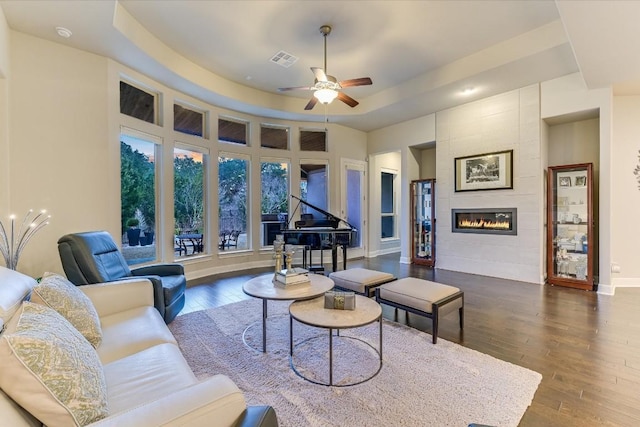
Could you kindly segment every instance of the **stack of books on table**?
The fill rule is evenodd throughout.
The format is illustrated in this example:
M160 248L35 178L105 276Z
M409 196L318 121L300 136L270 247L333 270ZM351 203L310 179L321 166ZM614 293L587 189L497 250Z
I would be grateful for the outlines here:
M274 279L273 281L274 285L282 287L298 286L303 285L310 284L310 280L308 276L308 271L304 269L298 268L291 268L293 269L279 271L275 273Z

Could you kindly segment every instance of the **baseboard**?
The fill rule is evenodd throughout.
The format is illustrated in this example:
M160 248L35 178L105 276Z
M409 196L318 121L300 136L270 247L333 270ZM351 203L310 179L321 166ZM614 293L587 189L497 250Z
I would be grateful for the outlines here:
M615 289L620 288L640 288L640 278L613 278L611 286L599 284L598 287L598 293L609 295L614 295Z
M614 295L615 291L615 287L610 285L598 284L598 288L597 292L598 294L607 295Z
M187 281L192 280L198 279L224 273L236 272L242 270L247 270L255 268L273 267L273 261L269 260L265 260L263 261L259 261L253 262L243 263L241 269L239 269L237 264L224 265L200 270L194 271L196 272L186 274Z

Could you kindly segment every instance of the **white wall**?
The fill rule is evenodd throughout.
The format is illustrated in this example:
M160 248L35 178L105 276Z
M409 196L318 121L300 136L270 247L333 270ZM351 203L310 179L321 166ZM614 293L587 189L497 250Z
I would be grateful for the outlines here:
M578 116L585 113L589 115L594 111L599 112L599 162L600 172L598 213L599 223L599 276L598 293L612 294L615 288L611 277L612 249L615 245L612 236L612 225L614 221L612 175L613 167L612 163L613 143L612 126L613 120L612 97L611 89L604 89L590 90L586 87L581 75L577 73L541 83L541 119L545 120L561 118L565 116Z
M9 44L10 30L7 23L2 7L0 7L0 78L4 78L8 77L10 68L9 49Z
M369 156L399 150L401 158L400 168L402 175L401 182L400 211L401 225L399 230L401 246L400 263L411 263L410 190L410 182L420 178L420 150L412 147L424 146L435 141L436 133L435 113L374 131L368 134L368 150Z
M445 269L536 283L543 283L543 271L540 259L543 220L539 207L543 200L542 188L543 172L540 155L539 85L532 85L527 87L444 111L436 114L437 173L436 210L438 219L437 228L437 252L436 267ZM454 159L458 157L501 151L513 149L513 189L455 193L454 188ZM491 207L518 208L517 236L458 233L451 233L451 208L486 208Z
M10 75L9 76L10 66L9 59L10 45L9 40L10 32L2 9L0 6L0 221L4 222L9 214L9 143L9 130L8 103L9 95L8 91Z
M57 239L67 233L101 229L108 230L119 242L120 226L119 141L120 128L123 124L160 137L164 142L163 153L171 154L174 141L203 144L214 158L225 145L217 143L217 125L212 126L211 140L203 141L173 131L172 106L174 100L180 100L211 112L210 119L216 125L218 115L233 116L250 122L252 145L244 151L254 162L264 155L289 156L294 169L302 159L329 159L329 212L340 211L340 159L347 158L364 161L366 157L366 133L334 124L327 124L329 152L318 153L261 149L256 141L260 124L264 119L211 106L157 83L109 59L17 32L10 32L10 47L11 80L7 87L0 78L0 95L8 93L7 114L0 103L0 118L3 125L0 134L0 153L9 152L0 161L9 165L0 172L1 181L0 188L0 215L8 215L8 210L22 215L30 208L47 208L52 214L51 224L33 238L20 259L19 270L37 277L47 270L63 273L57 250ZM212 254L184 261L189 279L217 273L273 264L271 251L259 249L259 231L251 234L254 250L235 254L219 254L215 251L217 236L212 236ZM119 115L118 88L121 74L162 92L163 127ZM170 219L159 224L163 261L173 261L173 232L172 215L164 216ZM217 229L217 200L217 162L212 162L210 173L210 229ZM168 191L160 200L160 210L173 212L171 162L162 165L163 182ZM291 126L294 146L301 128L312 129L325 128L324 124L268 120L269 123ZM252 206L259 206L260 191L252 191ZM291 187L299 188L299 174L292 174ZM11 190L6 205L2 199L5 186ZM259 174L252 173L253 185L259 184ZM8 144L3 139L3 131L8 128ZM259 222L259 211L251 217Z
M430 148L421 150L420 173L420 179L436 179L436 147Z
M612 247L611 258L612 262L620 267L620 272L612 274L612 287L640 287L640 264L638 260L638 242L640 242L640 222L635 219L640 211L640 183L633 171L640 166L640 123L638 119L640 115L640 96L618 96L613 98L613 138L615 142L615 149L612 153L612 164L616 166L611 170L611 210L612 214L611 223L611 243Z
M369 156L368 168L369 172L369 227L368 231L370 246L366 257L374 257L383 254L392 253L400 251L400 237L393 238L381 239L381 172L397 173L394 184L397 198L401 198L401 192L400 190L403 177L401 165L401 155L399 151L394 152L384 153ZM398 221L398 233L401 228L405 227L409 219L399 213L402 200L396 199L398 210L397 223Z
M106 59L98 56L12 31L11 36L11 76L9 92L9 176L11 212L20 217L31 208L38 210L45 208L52 213L51 224L33 238L20 259L19 270L38 277L46 271L61 271L56 241L59 237L68 232L93 229L109 225L108 211L109 182L117 178L110 174L107 146L107 126Z

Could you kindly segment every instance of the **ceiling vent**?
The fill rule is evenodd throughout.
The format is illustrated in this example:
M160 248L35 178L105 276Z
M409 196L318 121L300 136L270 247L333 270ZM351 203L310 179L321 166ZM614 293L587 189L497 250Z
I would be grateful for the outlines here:
M272 57L270 61L279 65L283 67L288 68L296 62L298 58L284 51L280 51Z

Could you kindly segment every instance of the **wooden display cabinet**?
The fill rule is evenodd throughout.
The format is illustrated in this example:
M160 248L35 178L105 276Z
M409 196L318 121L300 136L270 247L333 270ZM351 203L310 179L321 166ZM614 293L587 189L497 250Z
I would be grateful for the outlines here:
M594 277L593 273L594 253L594 226L592 176L592 163L548 167L547 234L547 284L558 285L587 290L593 290Z
M424 180L416 180L411 182L411 193L412 255L412 262L418 264L430 266L435 266L435 179L426 179Z

